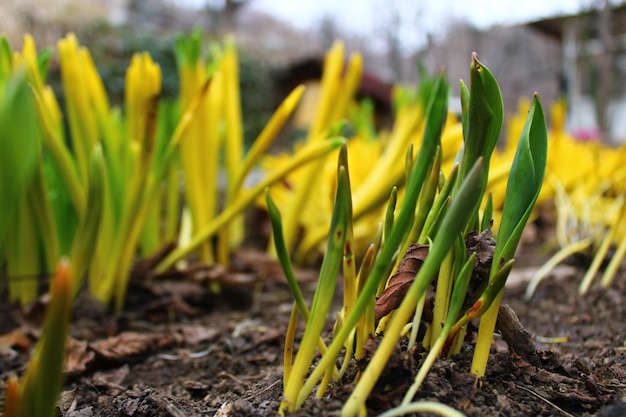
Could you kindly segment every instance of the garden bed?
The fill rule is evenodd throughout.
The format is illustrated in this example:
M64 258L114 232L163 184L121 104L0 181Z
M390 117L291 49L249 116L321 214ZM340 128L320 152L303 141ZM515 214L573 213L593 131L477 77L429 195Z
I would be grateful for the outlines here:
M174 277L131 289L126 309L118 316L106 314L97 302L81 296L76 304L68 366L69 375L60 405L62 416L275 416L281 399L283 343L292 300L276 265L255 252L241 252L237 273L216 269L191 269L184 279ZM471 358L471 344L456 358L436 362L417 397L451 405L469 416L570 416L624 416L624 410L611 414L611 405L620 402L626 394L626 309L625 305L626 281L619 278L609 290L595 287L583 298L576 293L583 271L568 267L542 284L531 301L524 300L525 277L537 267L523 254L521 261L526 266L516 269L506 290L504 301L519 318L520 328L512 317L500 324L505 334L495 337L486 377L479 383L468 371ZM1 363L2 381L10 372L23 370L40 315L35 308L27 313L5 306ZM412 381L422 351L406 352L399 348L368 401L369 415L375 415L398 404ZM357 364L323 399L310 399L296 415L334 416L339 414L343 402L350 393ZM208 277L222 282L224 291L219 298L209 292L205 281ZM315 274L302 270L299 275L304 287L313 290ZM524 328L534 336L530 345L525 337Z

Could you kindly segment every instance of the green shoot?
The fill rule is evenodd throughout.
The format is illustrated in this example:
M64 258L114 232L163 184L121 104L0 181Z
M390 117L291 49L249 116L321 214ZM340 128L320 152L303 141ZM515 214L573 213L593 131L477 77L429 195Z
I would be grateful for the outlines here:
M500 277L501 269L512 259L527 221L530 216L542 186L546 163L547 153L547 131L544 115L538 98L535 94L524 129L520 138L508 181L501 223L498 233L488 288L479 301L481 310L488 308L485 315L481 320L471 371L480 376L484 375L493 333L506 276Z
M56 409L57 397L61 391L63 384L63 369L65 361L66 339L69 330L70 316L72 304L72 278L70 274L70 267L67 260L61 260L52 282L51 291L51 298L43 327L42 337L24 375L20 385L14 380L9 380L5 402L5 417L51 417L56 415Z
M309 319L287 383L285 387L285 398L281 406L281 410L287 409L293 410L301 391L305 376L313 360L317 341L321 336L333 297L338 276L341 267L348 226L350 219L350 186L346 165L340 163L338 169L338 181L333 219L328 237L327 250L321 267L318 285L314 296Z

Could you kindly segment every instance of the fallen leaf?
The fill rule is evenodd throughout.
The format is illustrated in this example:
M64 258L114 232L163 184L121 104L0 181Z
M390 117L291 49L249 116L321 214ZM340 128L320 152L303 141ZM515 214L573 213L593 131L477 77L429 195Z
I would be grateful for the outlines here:
M50 300L50 293L45 293L37 298L37 299L26 305L22 309L23 316L25 323L34 328L39 328L42 326L45 316L46 311Z
M123 332L117 336L91 343L90 347L97 355L106 360L111 361L121 361L127 358L150 353L173 343L174 339L171 335L155 333L148 334L133 332Z
M176 333L180 334L185 344L190 345L195 345L201 342L209 340L215 338L219 334L219 330L215 328L197 324L191 325L181 325L176 328Z
M252 340L250 342L246 347L242 349L242 352L259 349L260 345L273 342L282 340L283 334L282 332L275 328L259 328L260 333L257 333L252 336Z
M67 344L67 357L65 365L65 375L77 375L82 373L87 369L88 365L92 363L95 358L95 353L91 350L89 350L89 343L85 341L80 341L70 337Z
M491 225L481 233L473 231L467 234L465 239L468 256L472 254L476 254L476 261L473 272L474 278L478 279L479 283L489 278L496 242L492 236Z
M64 391L60 393L57 402L57 406L59 410L61 416L65 416L75 411L77 403L78 388L74 387L73 389Z
M113 385L118 386L122 384L130 372L128 363L118 368L111 371L101 372L95 372L90 382L95 386L98 387L107 387Z
M424 262L429 250L429 245L424 245L412 244L404 256L398 267L397 271L389 280L387 287L376 301L375 314L375 320L377 322L392 311L398 308L405 296L414 280L416 275Z
M0 336L0 355L4 355L4 352L12 351L15 349L25 352L31 348L32 344L31 340L24 332L23 328L17 328L4 335Z

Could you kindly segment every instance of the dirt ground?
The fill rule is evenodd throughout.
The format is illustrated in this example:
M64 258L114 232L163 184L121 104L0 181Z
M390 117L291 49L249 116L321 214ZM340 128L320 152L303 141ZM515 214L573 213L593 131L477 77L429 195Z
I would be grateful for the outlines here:
M144 417L151 416L275 416L281 399L283 342L292 300L276 266L259 255L247 251L234 266L238 272L198 269L184 279L174 277L155 281L151 286L133 286L125 311L117 316L109 314L94 300L82 295L76 304L67 369L67 383L59 404L60 415L65 417L120 416ZM442 402L458 409L468 416L624 416L626 395L626 280L623 272L610 289L595 287L584 298L576 294L583 271L567 267L541 284L532 300L524 300L524 277L536 269L537 259L522 251L522 267L515 269L503 301L511 308L499 326L502 334L495 336L486 377L480 383L468 372L472 351L471 342L457 358L437 361L416 397ZM9 373L22 373L41 320L41 306L37 305L26 311L5 304L0 308L0 381L5 381ZM420 357L400 351L383 377L388 382L377 385L368 403L368 415L373 416L398 404L412 381ZM322 399L310 398L294 416L337 416L353 385L347 376ZM191 276L222 280L223 293L219 297L212 294L204 281L187 279ZM314 272L300 271L301 284L310 291L314 288ZM519 318L520 326L516 326L510 310Z

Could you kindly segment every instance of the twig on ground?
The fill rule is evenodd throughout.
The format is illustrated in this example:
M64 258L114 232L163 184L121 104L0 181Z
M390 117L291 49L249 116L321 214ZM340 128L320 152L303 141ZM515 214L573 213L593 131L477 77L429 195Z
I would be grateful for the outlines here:
M559 411L564 415L568 417L576 417L562 409L544 397L540 395L534 391L518 384L514 384L517 385L515 386L521 389L530 393Z

